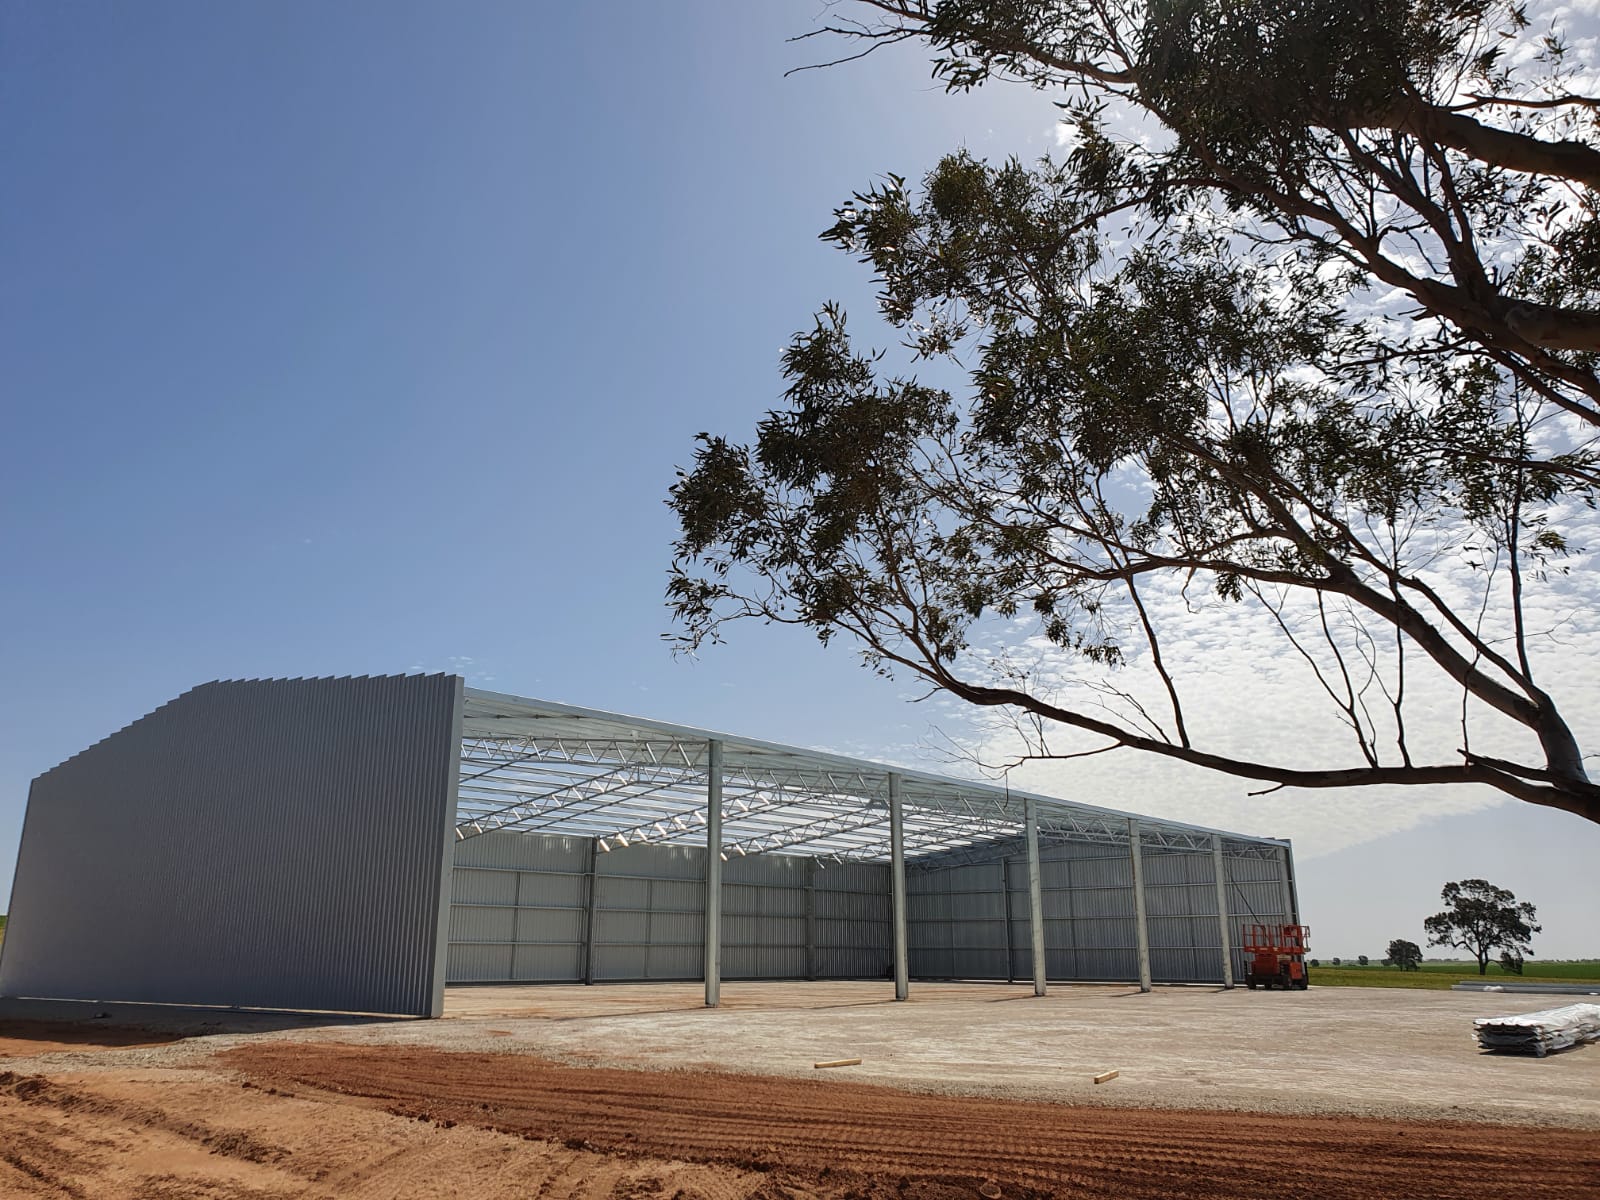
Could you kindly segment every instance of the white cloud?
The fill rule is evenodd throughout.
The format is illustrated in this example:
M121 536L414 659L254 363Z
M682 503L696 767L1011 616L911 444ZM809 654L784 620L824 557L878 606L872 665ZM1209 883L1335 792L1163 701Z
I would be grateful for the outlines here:
M408 669L412 672L421 673L442 673L462 676L468 685L484 685L495 681L496 677L490 664L472 656L452 655L445 658L443 666L420 660L414 661Z
M1193 744L1227 755L1294 768L1364 766L1356 739L1306 664L1259 605L1183 596L1173 580L1150 588L1144 599L1160 632L1165 662L1176 680ZM1488 787L1454 785L1334 789L1289 789L1251 796L1271 785L1182 764L1140 751L1116 750L1090 758L1024 761L1010 771L1013 784L1064 797L1240 831L1293 838L1301 858L1314 858L1412 829L1440 817L1479 812L1513 801ZM1600 599L1585 561L1531 591L1527 607L1530 629L1555 631L1537 638L1532 650L1537 677L1558 702L1582 745L1594 744L1600 734L1600 694L1589 667L1600 655ZM1407 655L1406 735L1414 763L1455 764L1463 743L1460 689L1413 650ZM1031 688L1079 708L1102 701L1085 683L1101 675L1036 637L1019 640L1011 627L1012 660L1026 660ZM1025 752L1016 730L1002 716L941 700L941 727L988 764L1004 763ZM1475 703L1468 708L1472 750L1538 763L1538 747L1523 728ZM1129 666L1112 678L1171 732L1171 710L1146 653L1129 638ZM1382 694L1371 688L1367 701L1377 725L1374 743L1385 763L1398 763L1392 718ZM1047 734L1052 753L1076 753L1105 744L1093 736L1062 728ZM1459 611L1475 612L1464 588L1436 582Z

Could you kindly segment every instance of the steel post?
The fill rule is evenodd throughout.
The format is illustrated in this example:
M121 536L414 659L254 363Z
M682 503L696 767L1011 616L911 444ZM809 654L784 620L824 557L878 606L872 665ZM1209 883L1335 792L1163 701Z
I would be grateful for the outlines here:
M907 1000L909 993L906 888L904 858L904 835L900 775L891 772L888 777L891 835L891 895L895 1000Z
M1294 871L1291 847L1286 844L1282 849L1288 892L1288 924L1301 924L1296 875Z
M721 941L720 934L722 863L722 770L723 746L721 740L708 740L707 769L707 851L704 929L704 963L705 1007L717 1007L720 1002L720 961Z
M1035 996L1045 996L1047 991L1047 965L1042 900L1041 870L1036 803L1031 797L1024 800L1026 847L1028 873L1031 957L1034 992Z
M586 896L585 903L585 931L583 973L583 982L587 985L592 985L595 978L594 965L596 933L597 889L599 853L599 837L591 837L589 843Z
M1280 921L1284 924L1296 924L1295 903L1291 873L1291 865L1287 848L1280 848L1280 866L1281 872L1279 877L1282 917Z
M1223 985L1227 989L1234 988L1234 983L1230 931L1230 919L1227 889L1227 880L1221 835L1213 835L1212 853L1217 903L1218 907Z
M1011 910L1011 861L1008 856L1002 860L1002 892L1005 923L1004 927L1006 959L1006 980L1008 984L1015 982L1014 941Z
M1139 984L1141 992L1149 992L1152 987L1148 933L1139 824L1138 820L1130 818L1128 825L1135 908Z
M516 964L519 932L522 924L522 891L523 871L515 872L511 939L507 949L508 962L506 978L509 981L516 981Z
M808 981L817 979L816 961L817 957L816 949L815 884L816 858L806 857L804 869L805 888L804 897L805 959L805 974Z

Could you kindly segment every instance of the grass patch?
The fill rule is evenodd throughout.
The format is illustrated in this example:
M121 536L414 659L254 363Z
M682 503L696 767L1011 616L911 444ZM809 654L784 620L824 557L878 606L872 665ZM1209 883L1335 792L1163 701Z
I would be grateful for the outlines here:
M1600 979L1600 960L1584 960L1565 962L1549 962L1530 960L1522 977L1502 970L1497 963L1490 962L1487 973L1489 977L1500 977L1507 980L1526 979L1557 980L1564 979L1576 982L1592 982ZM1423 962L1420 971L1477 977L1476 963ZM1378 967L1379 970L1394 970Z
M1356 964L1326 965L1309 968L1311 986L1378 987L1448 990L1457 982L1507 982L1600 985L1600 961L1590 960L1570 963L1530 963L1526 973L1520 976L1501 971L1496 964L1491 964L1487 976L1478 976L1475 963L1424 963L1417 971L1403 971L1374 963L1366 967Z
M1311 986L1398 988L1448 990L1463 976L1448 975L1418 971L1403 972L1395 969L1380 970L1324 966L1308 968Z

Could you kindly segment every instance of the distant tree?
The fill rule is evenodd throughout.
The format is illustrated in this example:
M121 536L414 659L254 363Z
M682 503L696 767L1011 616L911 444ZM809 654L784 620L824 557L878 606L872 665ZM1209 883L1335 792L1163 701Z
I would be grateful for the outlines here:
M1313 967L1320 967L1321 963L1320 959L1314 958L1310 960L1310 965Z
M1395 966L1402 970L1419 970L1423 957L1423 952L1416 943L1403 939L1394 939L1389 944L1384 964Z
M1536 907L1529 902L1517 902L1513 893L1481 879L1469 879L1445 884L1440 896L1449 907L1444 911L1427 918L1424 925L1431 946L1449 946L1465 950L1477 959L1480 975L1486 974L1491 954L1498 949L1520 957L1529 951L1532 937L1543 929L1536 922Z
M1511 950L1502 950L1497 963L1505 973L1520 975L1524 974L1524 955Z
M1365 967L1369 965L1369 956L1363 954L1363 955L1358 956L1358 962L1360 966Z
M1341 965L1341 957L1333 957L1331 960L1331 964L1336 967Z

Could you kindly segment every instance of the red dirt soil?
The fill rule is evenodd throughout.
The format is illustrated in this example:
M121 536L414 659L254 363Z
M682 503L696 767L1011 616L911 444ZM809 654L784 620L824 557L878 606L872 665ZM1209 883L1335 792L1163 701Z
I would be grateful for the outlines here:
M521 1055L451 1053L424 1049L277 1042L239 1047L216 1059L274 1094L330 1093L441 1127L473 1126L615 1158L701 1163L760 1174L749 1196L765 1200L963 1196L1144 1198L1315 1197L1319 1200L1366 1200L1378 1196L1459 1197L1490 1187L1498 1194L1559 1200L1600 1197L1600 1139L1592 1132L1454 1123L1419 1123L1247 1113L1093 1108L908 1093L831 1078L809 1081L742 1075L621 1071L564 1066Z

